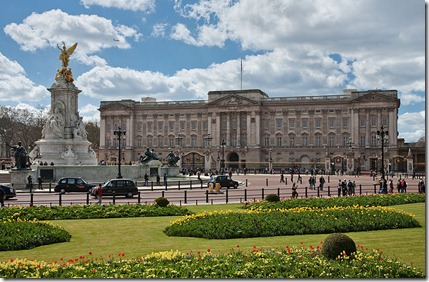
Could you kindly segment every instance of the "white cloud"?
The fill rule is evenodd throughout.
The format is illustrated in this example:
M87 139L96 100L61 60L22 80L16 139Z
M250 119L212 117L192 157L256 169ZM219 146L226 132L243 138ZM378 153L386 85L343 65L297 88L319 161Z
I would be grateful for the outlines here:
M223 46L227 40L239 43L244 50L270 51L281 49L287 50L309 46L310 49L339 54L343 58L347 58L337 69L351 74L353 79L347 83L359 89L387 88L402 91L424 91L424 69L425 65L424 46L424 3L411 5L403 0L382 1L364 0L359 1L339 0L299 0L274 0L270 1L250 0L233 1L223 0L200 0L193 4L184 4L180 1L175 1L175 9L183 18L194 20L194 23L179 23L174 26L171 38L196 46ZM332 77L327 82L334 87L346 81L342 78ZM381 9L388 12L380 13ZM348 60L354 63L348 65ZM295 68L302 68L299 64Z
M0 52L0 102L7 102L14 101L18 102L25 101L37 101L41 99L41 97L48 97L49 93L46 88L40 85L36 85L29 79L25 75L24 69L16 61L12 61L7 58Z
M156 37L164 37L165 35L165 31L168 25L169 24L163 23L160 23L153 25L153 29L151 35L151 36Z
M70 46L76 42L79 43L74 55L72 58L75 58L84 64L94 64L105 65L107 61L95 55L90 55L103 49L110 48L117 48L126 49L132 47L125 38L134 38L134 40L140 40L142 34L135 29L124 25L113 25L111 20L94 15L70 15L58 9L48 11L41 14L33 13L29 16L20 24L12 23L5 26L4 32L19 44L22 50L34 52L40 49L51 47L57 48L57 44L61 45L63 41L66 42L66 46Z
M101 6L107 8L116 8L126 10L139 11L143 11L149 13L155 12L155 0L125 0L127 1L121 0L81 0L80 3L86 7L84 8L89 8L93 5Z
M426 100L424 96L422 96L412 93L403 93L400 95L401 105L409 105L418 104L424 102Z
M409 112L402 114L398 116L398 124L399 138L404 138L408 142L416 142L421 137L425 136L425 111L418 112Z
M79 114L82 118L83 117L84 122L95 121L99 121L100 119L100 114L98 110L98 106L96 106L91 104L87 104L82 107L79 108Z

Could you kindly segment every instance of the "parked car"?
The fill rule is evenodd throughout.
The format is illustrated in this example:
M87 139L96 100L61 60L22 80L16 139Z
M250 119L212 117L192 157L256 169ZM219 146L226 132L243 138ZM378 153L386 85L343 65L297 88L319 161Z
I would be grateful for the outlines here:
M209 187L212 182L214 187L215 185L213 184L217 183L220 183L221 187L232 188L236 189L239 185L238 181L233 180L228 176L230 175L220 175L213 177L208 183L208 185Z
M15 189L10 186L12 185L1 184L0 186L0 190L1 189L3 190L5 195L5 199L8 199L16 197L16 193Z
M55 192L65 193L66 192L89 192L92 188L96 186L95 184L91 184L86 182L86 181L79 177L62 177L57 183L57 184L54 189Z
M102 185L102 196L112 196L114 191L115 196L124 196L128 198L132 198L133 196L138 194L138 189L135 181L131 179L121 178L119 179L111 179L106 182ZM93 188L97 190L98 187Z

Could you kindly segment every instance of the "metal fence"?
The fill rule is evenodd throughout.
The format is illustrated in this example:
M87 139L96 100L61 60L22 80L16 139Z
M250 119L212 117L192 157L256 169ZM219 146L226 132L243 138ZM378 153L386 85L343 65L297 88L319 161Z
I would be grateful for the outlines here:
M287 199L292 197L292 189L289 187L273 187L247 188L247 181L241 185L236 189L221 189L219 194L215 190L209 191L206 184L201 180L197 186L194 182L178 182L176 183L172 181L163 185L158 185L151 183L147 186L139 186L139 192L134 198L125 198L121 196L103 196L102 204L152 204L156 198L161 196L167 198L171 204L180 205L216 204L253 202L263 200L269 194L276 194L282 199ZM42 205L49 206L74 205L84 205L95 204L99 200L87 193L77 192L73 192L62 194L53 192L53 186L49 184L45 184L47 189L30 191L17 191L17 198L5 200L5 206L15 206L13 205L28 206ZM322 190L318 187L311 189L307 186L298 188L298 198L325 197L338 197L354 195L369 195L378 194L380 189L380 185L375 184L371 185L358 185L353 193L343 195L341 190L334 186L328 185ZM418 192L414 187L407 192L415 193ZM48 194L56 196L46 199Z

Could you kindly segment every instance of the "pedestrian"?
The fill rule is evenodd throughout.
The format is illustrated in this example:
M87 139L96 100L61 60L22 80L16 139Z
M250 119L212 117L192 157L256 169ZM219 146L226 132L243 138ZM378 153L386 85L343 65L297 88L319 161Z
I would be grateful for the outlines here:
M4 208L4 202L5 194L4 190L0 188L0 207L3 208Z
M343 196L347 196L348 193L347 188L347 183L346 179L344 179L341 185L342 185L342 194Z
M157 185L160 185L160 176L158 175L156 175L156 179Z
M389 184L389 193L393 193L394 189L394 186L393 181L394 180L390 179Z
M165 172L163 178L164 182L164 186L167 186L167 175Z
M28 187L30 190L30 192L33 188L32 176L30 174L27 178L28 183Z
M347 186L348 191L348 195L352 195L353 193L353 184L351 180L349 180Z
M149 178L147 174L148 173L145 173L144 178L144 186L148 186L148 182Z
M401 193L406 193L407 184L404 178L403 180L402 178L401 183Z
M423 180L424 179L420 179L419 184L419 193L423 193L424 195L425 191L425 184Z
M280 183L285 182L284 178L284 174L282 173L281 172L280 179Z
M292 198L298 198L297 188L298 188L296 184L297 183L293 183L292 188Z
M42 189L41 190L43 189L42 185L43 181L40 175L38 178L38 189Z
M97 204L100 205L101 205L102 201L102 184L99 184L98 188L97 189L97 193L96 195L98 200Z
M319 180L320 184L319 183L320 187L320 190L323 191L323 187L324 187L325 180L323 176L324 175L322 175Z
M342 196L341 195L342 187L342 183L340 179L339 178L337 186L338 190L338 197Z

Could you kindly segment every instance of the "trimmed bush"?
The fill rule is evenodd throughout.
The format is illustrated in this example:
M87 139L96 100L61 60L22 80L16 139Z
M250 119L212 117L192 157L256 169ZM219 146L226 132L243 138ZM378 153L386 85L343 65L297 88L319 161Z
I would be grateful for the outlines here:
M350 256L356 252L356 245L354 241L348 236L344 234L338 233L331 234L324 240L321 253L326 257L334 260L345 252L345 255Z
M157 206L161 207L165 207L168 206L169 202L167 198L163 197L159 197L155 199L154 202Z
M276 202L280 201L280 197L278 195L274 194L268 194L265 198L266 201L271 202Z

